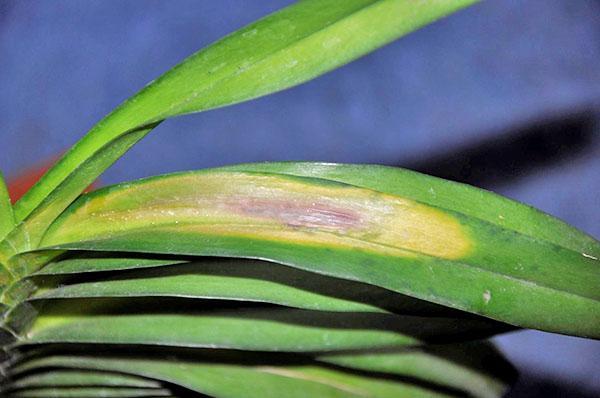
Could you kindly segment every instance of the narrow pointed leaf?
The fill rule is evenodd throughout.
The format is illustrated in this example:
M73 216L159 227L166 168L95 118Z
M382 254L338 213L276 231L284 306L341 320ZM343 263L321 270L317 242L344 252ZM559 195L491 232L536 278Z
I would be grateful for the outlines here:
M210 109L258 97L296 85L336 68L426 24L475 2L475 0L431 0L416 2L405 0L305 0L294 4L240 30L192 56L150 84L100 122L51 169L15 206L17 221L23 220L41 205L34 218L35 229L43 229L48 220L56 216L89 184L132 145L163 120L173 116ZM139 136L119 142L124 135L139 130ZM52 202L47 199L54 190L60 190L52 195ZM94 168L87 162L93 158Z
M15 226L15 219L13 209L9 195L2 173L0 171L0 242ZM7 267L8 258L0 253L0 295L1 295L5 287L12 278L11 274Z
M425 300L486 316L515 325L596 338L600 337L600 270L597 259L535 237L521 234L466 214L422 203L409 198L323 179L264 173L209 170L158 177L108 188L85 196L67 210L49 229L42 243L45 248L125 251L233 257L263 258L322 274L368 283Z
M0 173L0 241L14 228L15 224L15 219L12 206L8 192L2 173Z

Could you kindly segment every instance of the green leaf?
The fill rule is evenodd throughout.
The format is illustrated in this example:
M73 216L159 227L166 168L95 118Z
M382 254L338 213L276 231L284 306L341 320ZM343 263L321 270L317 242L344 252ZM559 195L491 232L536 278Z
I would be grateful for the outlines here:
M257 366L243 366L235 364L224 364L176 359L175 361L134 359L121 357L117 358L55 356L31 361L22 366L23 370L39 367L60 366L94 369L107 369L132 373L172 383L200 393L216 397L247 398L279 398L284 391L287 398L322 397L441 397L457 396L456 394L439 392L433 389L412 384L401 379L381 379L367 374L363 375L346 371L314 365L294 366L269 365Z
M0 171L0 241L14 228L15 224L15 219L11 202L5 182L2 174Z
M7 188L2 174L0 171L0 242L15 226L15 219L11 202ZM7 267L8 259L0 253L0 295L4 289L4 286L7 285L12 278L11 274Z
M128 270L133 269L141 269L180 264L185 263L187 260L137 258L133 257L105 257L95 258L85 257L81 258L66 259L49 263L32 275L35 276L52 276L74 274L83 274L99 272Z
M58 370L46 371L48 372L29 374L16 380L11 383L11 389L19 389L39 387L81 387L85 386L124 387L159 388L161 383L152 380L129 375L105 371Z
M49 343L129 344L176 347L219 348L258 351L287 352L330 352L342 350L416 346L428 342L462 341L474 338L486 337L503 330L501 325L478 319L435 318L374 313L347 313L298 310L282 308L240 308L233 310L211 310L204 308L195 300L188 302L177 300L171 303L163 301L153 300L142 303L128 299L127 303L123 301L80 302L73 300L46 306L24 336L18 341L18 345L35 345Z
M128 149L164 119L178 115L220 107L265 95L299 84L338 67L439 18L475 2L475 0L429 0L417 2L406 0L303 0L266 17L230 35L192 56L147 86L101 121L80 141L28 192L15 205L16 220L21 221L31 215L28 226L23 227L30 240L24 250L35 247L45 227L89 184Z
M458 344L420 347L416 349L378 353L370 352L359 354L338 354L319 356L319 361L349 368L372 372L402 376L462 391L472 397L490 398L504 396L508 386L513 383L516 377L516 371L490 343L471 342L466 344Z
M147 398L170 397L172 396L169 390L163 389L131 388L122 387L124 388L93 386L95 387L62 387L42 388L28 389L15 391L10 393L8 397L21 398L111 398L135 398L142 397Z
M405 314L461 317L463 313L398 294L370 285L315 274L268 262L218 259L210 259L205 261L136 271L121 272L111 278L93 279L80 283L76 280L59 280L57 288L54 282L37 291L30 300L41 300L67 298L137 297L174 297L271 303L295 308L338 312L391 312ZM67 265L58 267L59 272L76 270L79 265L92 265L94 270L98 269L95 265L123 265L116 259L98 259L64 260ZM63 262L51 263L52 269L43 268L37 275L56 274L58 265ZM172 262L145 260L143 266L168 265ZM140 265L139 260L128 259L127 265Z
M323 179L276 174L219 170L206 170L159 177L107 188L85 196L67 210L49 229L42 243L41 248L122 251L211 256L261 258L318 273L375 285L421 299L482 315L518 326L590 337L600 337L600 290L600 269L596 258L517 231L469 215L470 201L464 200L464 213L422 203L406 197ZM596 242L592 249L595 254L600 244Z

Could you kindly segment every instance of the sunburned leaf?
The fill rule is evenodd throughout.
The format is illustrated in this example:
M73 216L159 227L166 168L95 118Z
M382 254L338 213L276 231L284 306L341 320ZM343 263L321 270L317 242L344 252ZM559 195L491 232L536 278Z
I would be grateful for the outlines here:
M266 17L234 33L192 56L153 82L101 121L79 142L29 191L16 203L15 212L18 222L31 215L32 220L27 230L33 248L46 226L100 174L130 147L164 119L182 114L201 111L247 100L281 90L301 83L342 65L426 24L475 2L475 0L429 0L416 2L408 0L303 0Z
M560 220L531 207L488 191L464 184L446 180L400 168L375 165L342 164L306 162L262 162L223 167L224 170L274 173L319 178L336 181L385 193L406 197L427 204L458 212L479 219L533 238L547 241L555 245L580 252L583 257L600 258L600 246L594 238L574 228Z
M486 316L520 326L590 337L600 337L600 293L597 288L600 282L600 270L597 259L533 236L520 233L463 213L425 204L400 195L381 192L328 180L276 174L219 170L208 170L160 177L112 187L84 196L64 213L49 229L42 242L42 248L125 251L232 257L262 258L319 273L376 285L411 296Z

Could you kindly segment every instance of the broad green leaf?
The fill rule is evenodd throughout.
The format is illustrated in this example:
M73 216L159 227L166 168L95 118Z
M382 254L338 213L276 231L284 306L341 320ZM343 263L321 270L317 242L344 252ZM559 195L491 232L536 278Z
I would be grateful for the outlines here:
M94 369L107 369L136 374L169 382L209 396L237 398L280 398L284 391L287 398L322 397L396 397L448 397L457 395L441 393L400 380L388 379L380 379L334 369L315 366L242 366L234 364L221 364L185 361L147 360L124 358L73 357L56 356L34 360L26 364L21 369L29 369L39 367L58 366Z
M34 247L48 223L62 211L87 186L130 147L164 119L178 115L201 111L236 103L271 93L299 84L338 67L439 18L472 4L476 0L427 0L416 2L409 0L303 0L266 17L230 35L192 56L147 86L101 121L58 162L15 206L16 220L21 221L31 215L30 220L21 233L28 234L30 247Z
M71 300L55 304L55 308L46 306L30 328L17 344L26 346L48 343L131 344L176 347L216 348L256 351L289 352L330 352L342 350L413 346L429 342L458 341L487 336L502 330L501 326L479 319L434 318L373 313L347 313L299 310L280 308L239 308L235 310L204 310L195 300L189 303L179 300L169 305L155 300L148 302L144 308L137 302L112 301L107 304L103 302L96 309L91 301L79 302Z
M11 383L11 389L17 389L41 387L81 387L83 386L126 387L158 388L162 385L156 381L139 377L107 371L56 370L39 373L30 374L16 380Z
M61 387L43 388L27 389L10 392L8 396L16 398L108 398L135 398L142 397L147 398L172 397L171 391L164 389L130 388L125 387L121 388L113 387L108 387L94 386L92 387Z
M207 170L159 177L110 187L84 196L66 211L48 230L40 247L47 249L71 249L123 251L189 255L260 258L318 273L375 285L421 299L482 315L519 326L590 337L600 337L600 269L595 258L469 215L419 202L411 198L323 179L265 173L218 170Z
M461 317L464 313L402 295L374 286L320 275L272 263L248 260L209 259L205 261L137 271L122 272L113 277L87 280L83 283L77 283L77 278L73 281L60 281L57 288L53 283L38 290L31 300L66 298L139 297L174 297L229 300L270 303L296 308L337 312L391 312L416 315ZM81 264L96 266L98 264L119 265L118 259L102 259L99 263L82 258L82 260L66 260L67 266L61 267L60 271L71 271ZM146 260L142 265L171 264L165 262ZM131 260L127 263L139 265L139 260ZM48 273L45 266L39 274L44 275ZM57 272L55 267L51 272Z

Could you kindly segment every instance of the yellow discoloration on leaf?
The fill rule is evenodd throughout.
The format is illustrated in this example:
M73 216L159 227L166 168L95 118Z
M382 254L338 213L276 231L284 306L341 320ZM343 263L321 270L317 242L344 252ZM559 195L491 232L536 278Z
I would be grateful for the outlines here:
M317 179L293 178L276 175L233 172L218 172L180 175L153 180L93 197L60 221L44 240L44 245L54 245L76 241L106 238L110 235L145 228L167 227L179 231L253 238L341 248L356 248L380 253L409 256L415 252L448 259L462 258L470 251L472 244L464 227L452 216L440 210L411 200L374 191Z
M36 318L35 322L32 327L27 333L27 338L31 338L36 335L38 331L60 326L60 325L68 323L72 318L72 317L56 315L41 315Z

